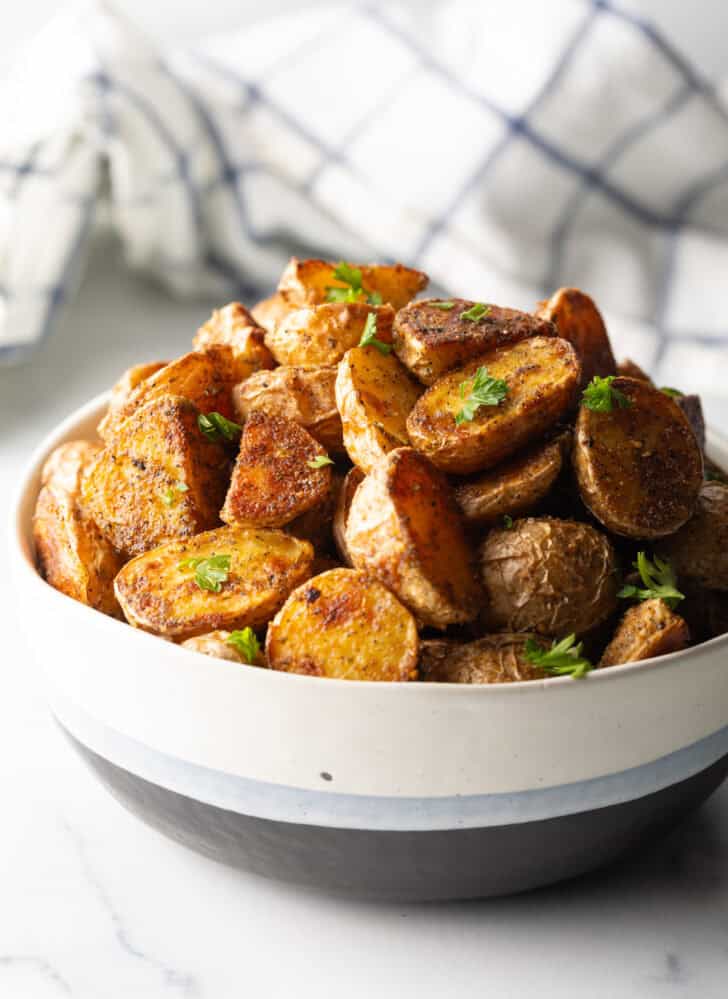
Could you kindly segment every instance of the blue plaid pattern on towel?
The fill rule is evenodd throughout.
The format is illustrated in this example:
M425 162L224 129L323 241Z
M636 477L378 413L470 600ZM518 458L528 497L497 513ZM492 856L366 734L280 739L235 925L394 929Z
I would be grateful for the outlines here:
M175 293L251 300L268 293L290 253L356 259L399 259L425 270L447 292L527 308L562 284L581 285L602 305L618 351L654 371L662 382L724 394L728 347L724 276L728 271L728 113L719 95L652 27L607 0L560 0L558 7L535 0L446 0L424 15L416 4L363 3L301 9L190 49L160 52L103 2L65 8L38 38L0 95L8 124L0 141L0 204L3 218L0 264L0 361L13 364L45 339L78 280L99 204L121 236L130 265L153 273Z

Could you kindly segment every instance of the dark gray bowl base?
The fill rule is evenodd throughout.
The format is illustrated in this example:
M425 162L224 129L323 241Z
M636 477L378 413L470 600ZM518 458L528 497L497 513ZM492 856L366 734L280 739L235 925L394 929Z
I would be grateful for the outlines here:
M635 801L541 821L482 828L426 831L374 831L321 827L256 818L205 804L149 782L103 759L66 732L76 749L120 803L157 830L200 853L238 869L332 893L367 899L414 901L476 898L516 893L569 878L601 866L666 832L716 790L728 773L728 755L691 778Z

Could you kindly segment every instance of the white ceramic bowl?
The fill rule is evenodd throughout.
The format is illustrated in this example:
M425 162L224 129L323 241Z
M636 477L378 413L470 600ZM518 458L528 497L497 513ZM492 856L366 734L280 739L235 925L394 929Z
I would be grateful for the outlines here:
M96 773L123 804L172 837L222 861L269 876L361 896L406 899L464 898L517 891L578 874L608 861L671 826L721 784L728 769L728 636L652 661L593 673L581 681L565 678L497 686L359 683L284 674L211 659L135 630L71 600L48 586L35 571L30 525L43 459L65 439L90 438L107 399L99 396L67 419L39 448L22 483L13 517L11 547L22 618L32 647L45 670L49 703L57 720ZM728 465L728 442L709 434L710 456ZM53 635L53 654L49 657L47 635Z

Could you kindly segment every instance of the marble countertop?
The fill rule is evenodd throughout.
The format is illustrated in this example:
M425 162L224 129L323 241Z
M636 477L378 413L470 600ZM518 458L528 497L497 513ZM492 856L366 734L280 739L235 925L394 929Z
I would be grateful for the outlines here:
M15 628L9 580L0 572L2 694L0 701L0 996L9 999L162 999L166 997L372 997L557 997L561 999L648 999L669 996L722 999L728 988L728 785L679 831L636 860L575 882L516 898L434 906L378 905L335 900L230 871L167 841L126 813L86 771L47 715L37 673ZM40 438L61 417L108 384L131 362L178 354L208 310L206 303L175 303L148 284L125 273L112 247L102 241L96 248L84 287L56 336L28 368L0 372L0 514L5 524L9 497L21 465ZM728 429L728 406L709 402L711 420ZM47 656L54 660L53 634L47 635Z

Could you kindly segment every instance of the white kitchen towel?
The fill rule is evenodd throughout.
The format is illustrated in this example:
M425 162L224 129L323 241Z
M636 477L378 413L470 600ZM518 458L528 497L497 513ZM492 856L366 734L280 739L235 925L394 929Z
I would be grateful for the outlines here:
M0 359L7 364L23 358L49 334L82 269L97 206L106 200L130 265L154 274L176 293L252 300L269 292L290 253L354 259L397 259L426 270L441 289L462 296L527 308L562 283L582 286L603 306L617 349L653 370L661 381L715 394L728 392L728 113L720 96L653 28L606 0L488 0L444 0L424 13L418 3L342 3L300 9L182 50L160 51L103 2L73 4L61 11L24 55L0 94Z

